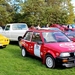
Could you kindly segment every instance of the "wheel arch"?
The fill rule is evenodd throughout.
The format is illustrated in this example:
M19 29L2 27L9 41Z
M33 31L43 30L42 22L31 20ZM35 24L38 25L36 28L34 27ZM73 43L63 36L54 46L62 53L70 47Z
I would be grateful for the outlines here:
M20 47L23 48L27 51L27 50L24 46Z
M50 53L46 53L45 58L47 55L51 55L52 57L54 56Z
M22 53L23 48L25 52L25 56L24 57L28 55L27 49L26 48L22 46L21 49L21 55Z
M22 38L22 36L18 36L18 40L19 42Z
M45 57L45 64L47 68L51 68L55 68L55 58L51 55L53 54L47 53ZM50 67L48 64L47 66L47 62L46 59L49 58L50 56L50 58L53 63L54 64ZM49 63L51 63L50 61Z
M50 49L45 55L46 56L47 55L51 55L54 59L56 57L54 53L54 51L53 53Z
M46 52L48 53L44 54L43 60L43 64L45 64L45 59L47 55L51 55L55 60L55 56L54 53Z

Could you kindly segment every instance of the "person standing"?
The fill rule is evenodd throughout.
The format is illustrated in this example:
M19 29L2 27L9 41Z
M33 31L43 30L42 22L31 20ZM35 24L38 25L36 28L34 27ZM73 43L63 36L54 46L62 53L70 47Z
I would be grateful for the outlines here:
M39 23L38 26L35 28L40 29L41 28Z
M49 26L49 24L47 24L46 27L47 29Z

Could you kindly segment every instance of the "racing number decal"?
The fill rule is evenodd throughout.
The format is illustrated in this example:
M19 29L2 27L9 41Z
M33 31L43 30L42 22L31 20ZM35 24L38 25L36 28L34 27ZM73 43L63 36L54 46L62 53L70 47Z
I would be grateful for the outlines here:
M40 54L40 52L41 46L36 44L34 46L34 55L40 57L41 57Z

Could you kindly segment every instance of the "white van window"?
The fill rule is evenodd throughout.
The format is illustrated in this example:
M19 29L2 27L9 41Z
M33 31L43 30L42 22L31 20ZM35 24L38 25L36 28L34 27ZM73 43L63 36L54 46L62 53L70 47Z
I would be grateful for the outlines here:
M26 24L14 24L12 27L13 30L23 30L28 28Z

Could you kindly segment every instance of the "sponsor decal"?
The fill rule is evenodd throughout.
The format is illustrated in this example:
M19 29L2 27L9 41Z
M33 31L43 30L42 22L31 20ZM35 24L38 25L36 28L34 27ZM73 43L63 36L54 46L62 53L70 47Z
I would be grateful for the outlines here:
M75 50L75 43L62 43L64 44L60 44L60 47L68 48L70 50Z
M34 46L34 54L39 57L41 57L40 54L40 50L41 46L36 44Z

